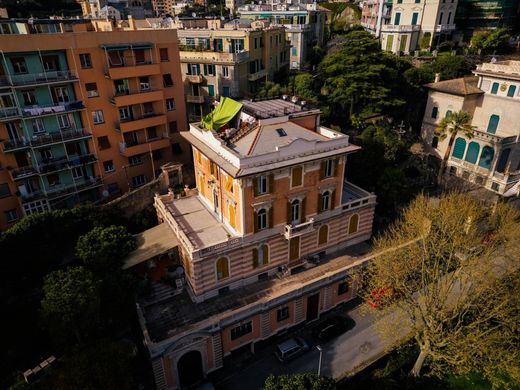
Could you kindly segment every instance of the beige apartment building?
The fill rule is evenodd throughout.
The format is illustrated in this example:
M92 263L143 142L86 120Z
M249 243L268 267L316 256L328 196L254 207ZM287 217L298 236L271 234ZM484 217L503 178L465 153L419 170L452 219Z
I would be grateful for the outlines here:
M356 285L351 276L365 261L348 254L351 247L370 238L375 205L375 196L345 180L348 156L360 149L349 142L349 137L320 125L320 111L282 99L258 101L246 100L239 102L223 98L212 114L201 123L191 123L189 132L183 134L192 146L197 188L187 191L187 196L178 198L171 194L155 197L155 206L168 249L176 245L183 270L185 288L178 296L139 303L139 314L158 389L176 389L189 387L223 365L223 358L245 348L254 352L255 344L290 328L319 318L321 314L355 297Z
M385 4L386 8L391 7L390 19L386 18L379 19L382 24L378 27L380 31L382 49L390 52L409 54L420 48L420 44L423 37L428 47L435 47L440 43L446 40L450 40L452 34L455 29L455 16L458 0L398 0L389 4Z
M473 72L475 76L438 82L425 85L429 90L427 104L423 120L422 135L430 153L440 158L444 157L448 146L448 139L440 142L433 132L442 118L460 110L465 111L472 115L472 124L475 128L473 137L469 139L462 134L457 134L448 161L447 175L454 175L464 180L503 196L518 196L520 180L520 130L518 126L520 122L520 61L503 61L499 62L479 64Z

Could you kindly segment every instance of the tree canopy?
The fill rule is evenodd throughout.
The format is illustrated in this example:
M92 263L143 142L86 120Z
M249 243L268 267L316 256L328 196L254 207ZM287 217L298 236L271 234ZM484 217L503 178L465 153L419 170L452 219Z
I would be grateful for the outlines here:
M283 375L278 376L270 375L266 380L263 389L266 390L336 390L336 383L332 378L320 376L314 373L303 373L305 374Z
M499 378L513 378L518 382L520 371L520 352L517 347L520 340L518 316L520 289L516 255L520 236L519 212L508 205L499 203L492 208L464 194L449 194L436 201L420 196L406 209L401 219L376 241L376 251L380 253L369 265L365 276L366 288L363 293L369 307L378 317L387 319L378 322L382 336L393 344L408 334L414 339L420 350L412 373L419 376L425 363L430 374L441 376L451 373L462 375L474 371L483 372L493 383ZM385 316L392 312L392 322Z
M474 34L471 40L471 46L477 49L482 50L483 54L493 54L495 53L500 54L506 52L508 49L508 43L511 36L510 32L504 28L500 28L495 30L489 30L477 32Z

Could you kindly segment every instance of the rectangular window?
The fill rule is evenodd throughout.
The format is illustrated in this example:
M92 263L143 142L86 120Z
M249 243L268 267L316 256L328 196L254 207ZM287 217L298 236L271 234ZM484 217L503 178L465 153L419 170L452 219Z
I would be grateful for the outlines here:
M176 107L175 102L176 101L172 98L168 98L167 100L166 98L166 106L168 111L174 111Z
M68 115L58 115L57 118L60 129L67 129L71 127L70 122Z
M297 187L302 185L303 183L303 179L302 181L303 175L303 169L300 165L299 167L294 167L292 168L291 179L291 187Z
M210 97L214 97L215 95L215 90L214 85L212 85L208 84L207 89L208 87L208 94Z
M81 167L73 167L72 170L72 175L74 179L79 179L83 177L84 176L83 172L83 168Z
M230 87L228 86L223 86L223 96L225 97L229 97L230 95Z
M228 66L222 66L222 76L226 78L230 77L229 76L229 70Z
M431 118L436 119L438 116L438 107L434 106L432 109Z
M110 143L108 137L109 136L102 136L97 138L98 142L98 145L100 150L104 150L110 148Z
M156 150L152 151L152 156L153 160L158 160L162 159L163 155L162 150L160 149L158 150ZM159 175L161 172L161 170L159 170ZM157 174L156 176L158 176Z
M298 51L296 47L293 47L291 50L291 54L292 56L296 56L298 55Z
M93 68L92 67L91 55L88 53L83 53L79 55L80 60L81 68L85 69L89 68Z
M65 103L70 101L69 96L69 92L67 88L65 87L55 87L53 90L53 94L55 98L55 101L59 103Z
M45 71L57 71L60 69L59 64L59 60L58 56L54 55L49 55L47 56L42 56L42 61L43 67Z
M8 183L3 183L1 184L0 185L0 198L9 197L11 194L10 189Z
M512 85L510 85L508 89L507 96L510 97L514 97L516 90L516 86Z
M108 160L103 162L103 165L105 173L112 172L115 170L113 162L113 160Z
M150 140L158 138L157 130L155 126L151 127L148 127L146 130L147 135L147 139Z
M103 111L101 110L94 110L96 111L92 111L92 115L94 124L99 124L104 123L104 118Z
M499 83L498 82L494 82L492 85L491 92L491 94L497 94L498 92L499 87Z
M128 158L129 164L130 165L132 166L141 164L142 163L142 159L140 155L135 155L137 156L132 156Z
M333 173L334 167L334 160L330 159L329 159L325 161L324 167L324 171L323 173L325 178L330 177L332 177L334 172Z
M419 14L417 12L413 12L415 13L412 13L412 16L411 25L417 25L418 18Z
M343 281L338 284L337 296L338 295L342 295L348 292L349 288L349 284L347 281Z
M161 62L165 62L169 61L169 57L168 48L161 48L159 49L160 53L160 60Z
M119 111L120 120L128 120L132 119L132 116L130 107L126 106L125 107L121 107L118 111Z
M37 118L39 119L35 119L32 121L32 125L33 133L36 133L34 134L45 132L45 128L42 119Z
M142 76L144 77L139 77L139 87L140 91L149 91L151 88L150 81L148 76Z
M214 76L215 74L215 65L213 64L204 64L204 73L205 75Z
M49 186L56 186L60 184L60 178L58 174L51 174L47 176L47 181L48 179Z
M263 175L262 175L257 178L257 194L259 195L267 193L268 190L267 185L267 176Z
M132 185L135 189L135 187L139 187L145 184L146 183L146 179L144 175L140 175L132 177Z
M397 12L395 14L394 25L398 26L400 23L401 13Z
M11 223L17 220L18 220L18 213L16 209L11 209L6 211L5 210L5 214L7 223Z
M215 51L220 52L224 51L223 50L223 40L220 38L218 38L214 40L214 47Z
M170 134L179 132L178 131L177 121L171 121L169 124L169 132Z
M95 82L93 83L86 83L85 86L86 91L89 98L96 97L100 96L97 88L97 84Z
M12 58L11 61L13 68L15 74L18 74L27 73L27 68L25 60L23 57L19 57L15 58Z
M164 87L170 87L174 85L173 80L171 74L167 73L169 74L163 74L163 83Z
M25 106L36 105L37 103L37 101L35 95L34 90L24 90L26 91L22 91L22 96L24 103Z
M231 329L230 333L232 341L252 332L252 322L250 321L248 322L240 325L236 327Z
M280 322L285 320L289 318L289 309L288 305L277 310L277 321Z

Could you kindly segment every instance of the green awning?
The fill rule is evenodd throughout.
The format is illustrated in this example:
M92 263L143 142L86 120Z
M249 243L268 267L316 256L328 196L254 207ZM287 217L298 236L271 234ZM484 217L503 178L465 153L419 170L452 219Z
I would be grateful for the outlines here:
M130 48L130 45L128 44L102 44L100 47L108 51L115 51L126 50Z
M132 43L131 46L132 49L149 49L153 47L153 44L149 42L142 42L138 43Z
M230 98L226 97L222 97L218 106L210 113L202 119L202 123L204 128L211 130L218 130L230 121L241 109L243 105L240 103Z

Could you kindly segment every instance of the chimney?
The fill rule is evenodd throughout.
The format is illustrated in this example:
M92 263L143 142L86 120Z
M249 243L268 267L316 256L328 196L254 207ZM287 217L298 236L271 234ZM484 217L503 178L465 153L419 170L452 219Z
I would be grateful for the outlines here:
M434 82L436 83L440 81L440 73L435 73L435 78Z

